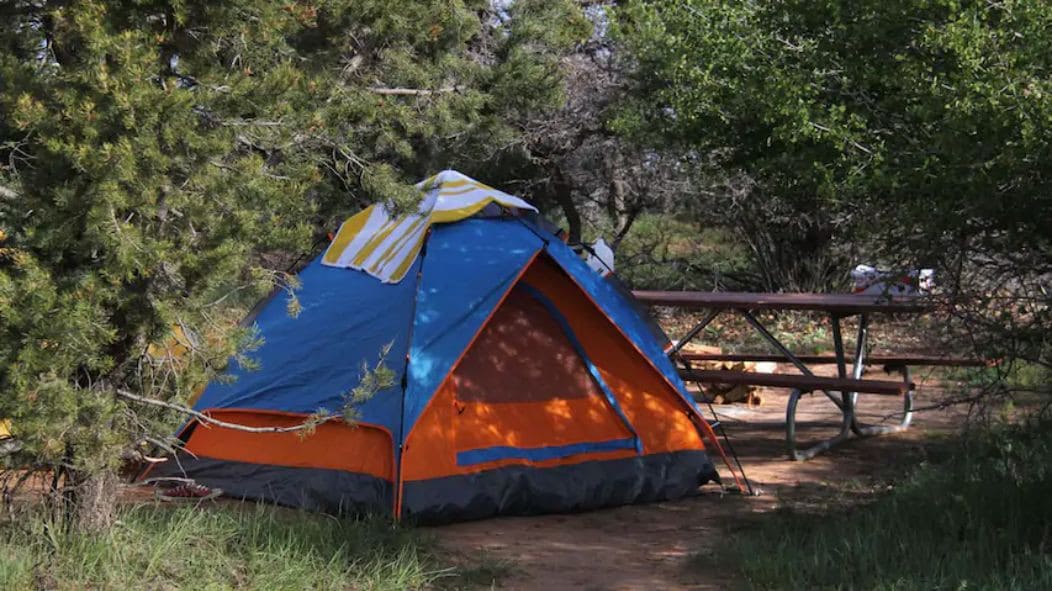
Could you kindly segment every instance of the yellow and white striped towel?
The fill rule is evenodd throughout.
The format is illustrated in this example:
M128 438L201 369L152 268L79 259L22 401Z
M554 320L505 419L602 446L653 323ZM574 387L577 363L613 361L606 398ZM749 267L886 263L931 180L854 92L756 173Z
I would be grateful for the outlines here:
M382 204L374 204L344 222L323 257L322 264L329 266L361 270L387 283L397 283L404 277L419 254L428 229L432 223L451 223L473 216L491 203L497 203L507 208L537 210L520 198L502 192L455 171L446 170L416 185L424 194L418 213L391 218Z

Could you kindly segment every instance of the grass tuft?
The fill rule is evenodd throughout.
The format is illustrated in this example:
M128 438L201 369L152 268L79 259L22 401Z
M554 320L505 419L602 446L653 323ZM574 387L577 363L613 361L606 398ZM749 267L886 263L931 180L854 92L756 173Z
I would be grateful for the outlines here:
M748 589L811 589L926 590L997 589L1013 590L1052 589L1052 459L1052 422L1033 423L968 434L943 463L921 466L901 484L872 503L830 515L794 509L767 516L760 525L730 534L721 563L738 567Z
M513 562L505 558L495 556L487 552L482 551L467 562L460 564L456 570L455 575L445 585L453 589L492 588L498 588L500 582L515 573L515 566Z
M122 508L119 524L105 534L93 536L62 533L40 517L29 516L0 525L0 588L16 590L38 588L61 589L329 589L398 590L426 588L451 571L441 568L430 539L417 530L393 526L384 520L340 520L324 516L263 506L142 506Z

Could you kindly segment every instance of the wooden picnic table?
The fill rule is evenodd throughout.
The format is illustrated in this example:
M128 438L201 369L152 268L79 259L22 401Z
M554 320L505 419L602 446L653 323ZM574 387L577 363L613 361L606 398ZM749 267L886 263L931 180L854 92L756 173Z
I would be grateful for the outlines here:
M850 316L865 313L921 313L929 310L930 306L921 297L891 298L879 296L847 294L799 293L708 292L666 291L633 291L635 298L644 304L685 308L706 309L793 310L817 311Z
M807 459L848 439L851 434L863 437L904 430L911 422L915 387L911 380L909 368L913 361L924 362L905 356L895 356L888 367L902 374L903 382L861 380L862 372L867 360L867 341L871 314L902 314L919 315L932 309L927 300L920 296L894 297L847 294L636 291L634 295L639 302L650 305L709 310L708 314L681 338L669 346L668 352L682 367L681 373L685 379L701 383L733 383L790 388L792 392L787 407L787 441L790 457L799 460ZM740 314L778 353L778 359L792 364L800 371L798 375L778 374L774 377L733 371L697 371L691 365L691 357L679 354L682 348L701 333L716 317L727 312ZM829 317L838 374L836 378L816 376L808 364L824 361L816 356L798 356L788 349L753 313L759 311L810 311L824 313ZM820 390L840 409L842 416L841 430L836 436L803 450L797 450L795 416L801 394ZM886 394L897 393L903 395L903 414L897 425L864 425L855 414L858 393ZM860 317L853 355L848 357L842 337L841 319L853 316ZM707 355L709 359L773 359L772 355Z

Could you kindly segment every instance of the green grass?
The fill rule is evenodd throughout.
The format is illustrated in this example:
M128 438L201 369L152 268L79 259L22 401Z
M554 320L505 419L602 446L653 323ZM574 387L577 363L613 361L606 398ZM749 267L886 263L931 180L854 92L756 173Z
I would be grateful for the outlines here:
M699 228L697 224L677 219L676 215L647 213L638 218L618 249L616 262L619 277L635 289L666 289L711 290L717 286L727 289L743 289L741 278L752 275L748 251L729 230L712 227ZM595 236L585 236L587 242L593 240ZM597 233L603 234L604 230L600 228Z
M451 582L458 588L499 588L499 583L514 573L515 567L513 563L507 559L490 555L483 550L473 558L472 563L462 565L458 568L456 580Z
M724 552L716 561L739 570L745 589L844 589L893 590L1052 589L1052 423L1045 421L969 434L940 462L922 466L891 491L871 503L832 515L800 510L785 510L759 518L760 523L729 534Z
M348 589L391 590L471 586L485 563L456 568L444 565L430 538L422 531L395 526L380 520L354 521L262 506L186 506L174 507L146 505L122 508L119 525L103 535L90 536L61 533L38 516L27 515L12 521L0 522L0 589L262 589Z

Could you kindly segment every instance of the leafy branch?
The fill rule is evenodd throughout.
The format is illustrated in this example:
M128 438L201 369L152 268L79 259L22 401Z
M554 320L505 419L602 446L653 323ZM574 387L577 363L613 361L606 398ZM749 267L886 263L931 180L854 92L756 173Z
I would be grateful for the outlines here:
M345 403L342 414L346 423L352 424L358 420L358 414L357 407L374 397L378 392L394 386L395 374L386 364L386 359L393 345L393 340L381 347L378 360L371 369L364 360L361 365L360 380L358 384L345 395Z
M323 410L310 415L304 422L296 425L284 427L254 427L217 419L206 413L198 411L186 406L166 401L145 397L123 390L116 390L116 395L121 398L138 403L172 410L192 417L204 424L251 433L285 433L305 431L310 432L319 425L339 417L329 415Z

